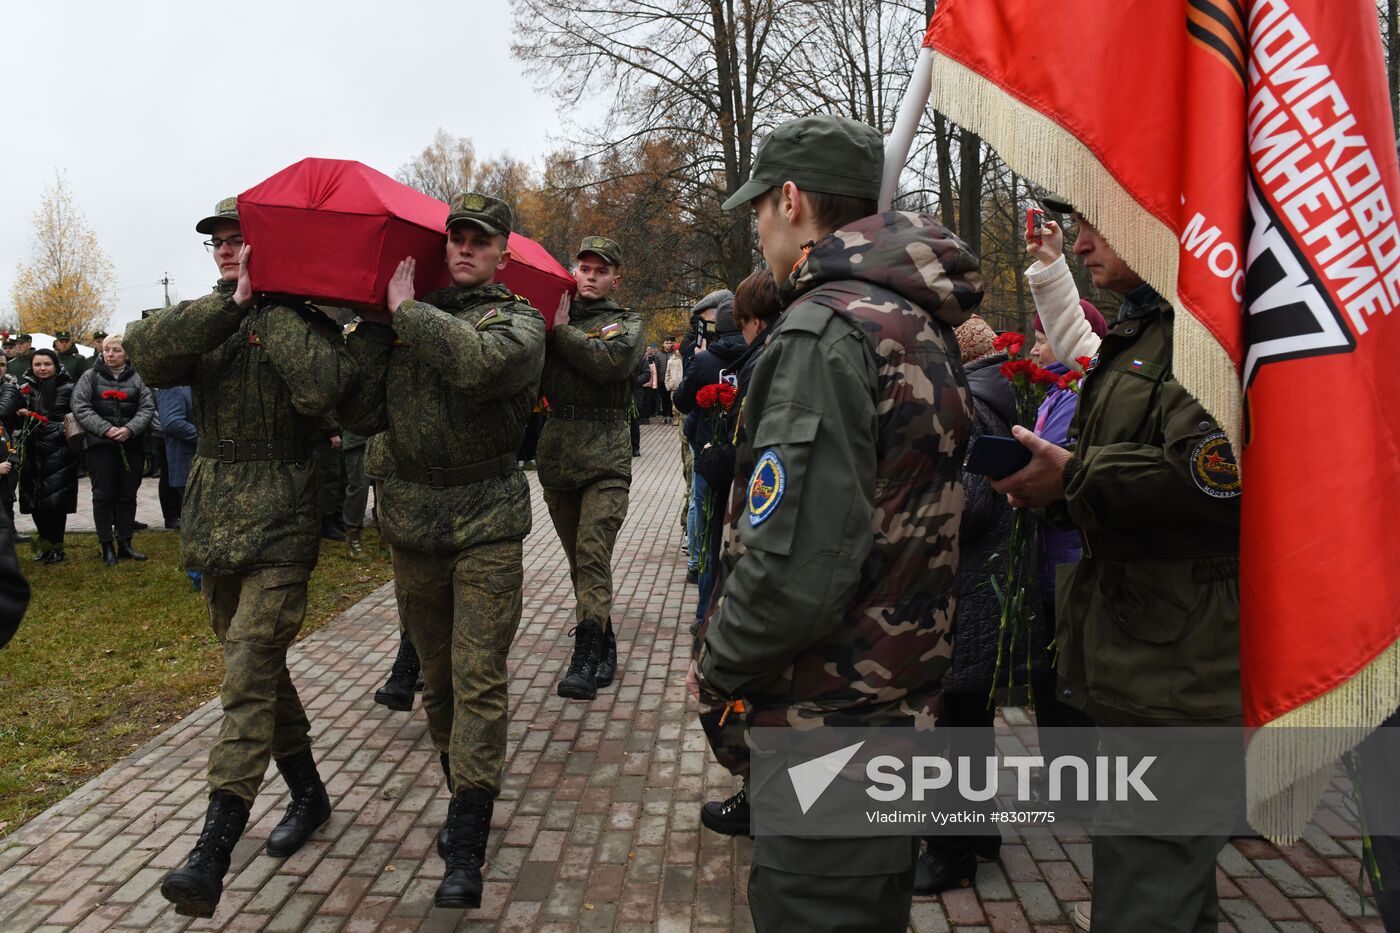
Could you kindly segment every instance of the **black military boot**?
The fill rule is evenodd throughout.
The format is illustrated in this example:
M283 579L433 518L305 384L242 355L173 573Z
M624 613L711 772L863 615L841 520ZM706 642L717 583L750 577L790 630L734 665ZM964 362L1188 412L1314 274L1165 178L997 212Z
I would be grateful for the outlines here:
M724 801L708 801L701 808L701 822L708 828L716 833L728 836L751 835L750 808L745 787L741 787L739 791Z
M184 916L209 917L213 915L222 894L223 879L229 868L232 851L246 826L249 814L248 804L234 794L216 790L210 797L203 830L186 864L168 873L161 884L161 895L174 904L176 913Z
M596 676L603 642L603 634L597 623L586 620L577 625L570 633L576 639L568 671L557 687L558 696L568 698L590 700L597 696Z
M614 680L617 664L617 647L615 635L610 618L603 636L601 652L595 675L595 683L598 688L608 687Z
M422 669L416 650L407 634L403 632L395 660L385 684L374 693L375 702L397 711L412 711L416 682Z
M101 548L101 558L103 562L110 566L115 566L118 561L116 550L112 542L100 542Z
M126 560L143 561L147 560L147 555L137 551L132 548L130 539L116 541L116 554L119 560Z
M976 856L970 850L960 855L949 857L942 853L926 851L917 856L914 889L914 894L927 895L939 893L957 888L971 888L975 881L977 867Z
M322 524L321 537L325 539L336 541L342 541L346 540L346 532L341 528L337 515L333 513L322 516Z
M448 846L445 875L435 894L435 906L442 908L476 908L480 906L483 887L482 872L494 802L490 791L478 788L469 788L454 794L450 804L447 818Z
M276 765L291 791L291 799L285 815L271 833L266 844L266 850L269 855L280 858L288 857L298 851L315 830L328 821L331 815L331 806L325 786L319 776L312 753L308 750L298 755L277 760Z

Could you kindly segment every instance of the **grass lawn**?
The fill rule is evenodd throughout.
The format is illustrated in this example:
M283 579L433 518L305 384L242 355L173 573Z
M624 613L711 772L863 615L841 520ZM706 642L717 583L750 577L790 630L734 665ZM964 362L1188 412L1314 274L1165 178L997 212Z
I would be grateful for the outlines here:
M68 534L66 562L48 567L31 561L28 545L19 547L22 568L34 590L29 610L13 642L0 653L0 837L4 836L218 693L223 670L220 649L209 627L202 597L194 590L180 565L177 532L138 534L133 546L149 555L149 561L108 567L99 560L95 534ZM390 579L392 567L372 528L363 534L368 561L351 563L341 542L324 541L320 560L310 580L307 616L302 638Z

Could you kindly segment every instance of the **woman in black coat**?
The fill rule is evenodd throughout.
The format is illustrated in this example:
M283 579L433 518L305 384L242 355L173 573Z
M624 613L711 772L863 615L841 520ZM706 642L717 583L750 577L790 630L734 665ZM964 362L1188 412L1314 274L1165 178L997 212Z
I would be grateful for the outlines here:
M120 334L104 339L100 359L79 378L72 397L72 410L79 424L86 430L86 461L92 482L92 510L103 561L114 566L119 559L142 561L147 557L131 547L139 485L143 478L145 435L155 416L154 396L128 360Z
M63 427L64 416L70 412L73 383L52 350L41 349L35 351L21 388L24 399L18 413L22 421L20 431L23 454L19 483L21 512L32 515L41 541L40 552L34 559L51 564L65 559L63 546L67 515L76 512L78 471L76 455L67 443Z

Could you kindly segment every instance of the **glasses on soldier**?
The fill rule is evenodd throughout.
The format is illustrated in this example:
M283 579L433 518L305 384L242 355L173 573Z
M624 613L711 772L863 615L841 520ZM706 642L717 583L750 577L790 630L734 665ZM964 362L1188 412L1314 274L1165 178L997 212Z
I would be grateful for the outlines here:
M212 253L220 248L226 243L236 250L243 246L245 240L240 236L233 236L228 238L212 237L203 243L207 250Z

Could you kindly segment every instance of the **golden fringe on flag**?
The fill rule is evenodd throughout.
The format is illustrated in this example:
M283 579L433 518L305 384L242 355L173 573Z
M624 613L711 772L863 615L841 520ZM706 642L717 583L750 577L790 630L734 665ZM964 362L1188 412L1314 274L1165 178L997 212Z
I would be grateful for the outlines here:
M1067 198L1099 230L1122 258L1176 308L1178 314L1173 333L1173 372L1180 383L1220 424L1237 450L1243 450L1242 424L1243 408L1239 374L1227 353L1205 327L1180 302L1176 283L1180 244L1177 236L1166 224L1143 209L1104 167L1096 154L1074 135L1043 114L1023 104L990 81L952 59L934 53L931 105L955 123L979 133L1014 171L1033 180L1052 179L1053 192Z

